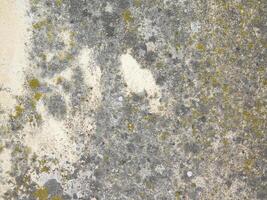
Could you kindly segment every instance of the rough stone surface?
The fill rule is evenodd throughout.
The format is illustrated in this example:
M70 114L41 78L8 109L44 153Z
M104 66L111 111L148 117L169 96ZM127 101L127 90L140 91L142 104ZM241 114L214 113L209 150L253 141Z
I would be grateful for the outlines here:
M262 0L111 0L2 0L0 6L0 117L0 199L8 200L176 200L267 199L266 158L267 154L266 141L267 124L266 1Z

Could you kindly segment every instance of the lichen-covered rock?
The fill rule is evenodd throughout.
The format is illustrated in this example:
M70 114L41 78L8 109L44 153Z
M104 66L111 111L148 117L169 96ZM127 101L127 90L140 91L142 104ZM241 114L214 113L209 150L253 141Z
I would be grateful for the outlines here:
M267 106L266 100L267 78L266 55L266 2L262 0L206 0L116 0L36 0L14 1L2 0L0 9L0 199L33 200L120 200L124 199L135 200L230 199L267 199L266 176L266 154Z

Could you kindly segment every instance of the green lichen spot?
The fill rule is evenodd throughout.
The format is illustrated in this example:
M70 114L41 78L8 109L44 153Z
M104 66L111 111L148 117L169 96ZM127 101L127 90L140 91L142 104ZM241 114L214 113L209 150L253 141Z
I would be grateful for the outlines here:
M130 11L129 10L125 10L122 14L123 19L126 24L128 24L133 21L133 17Z
M63 0L55 0L56 6L58 6L58 7L62 5Z
M168 132L164 132L159 135L159 140L164 141L169 137L169 133Z
M244 170L247 172L251 171L252 168L254 164L254 161L252 159L248 159L244 161Z
M30 79L32 80L28 80L30 81L28 82L31 89L36 89L40 87L40 83L38 79Z
M56 84L61 84L63 82L63 78L62 77L58 77L56 80Z
M59 196L54 196L54 198L53 196L51 200L61 200L63 199Z
M177 49L175 50L179 50L181 48L181 44L176 44L175 48Z
M4 147L4 145L2 144L0 144L0 153L3 151Z
M103 157L103 161L106 162L110 161L109 160L109 157L106 153Z
M205 45L201 43L198 43L196 46L196 48L200 51L205 51Z
M175 200L180 200L181 191L180 193L180 191L176 191L175 194Z
M15 112L16 110L15 117L17 117L21 116L24 110L24 108L20 105L19 105L15 107Z
M134 4L136 7L140 7L141 5L141 0L134 0Z
M34 193L34 195L37 199L38 200L48 200L48 192L47 188L44 187L42 188L37 189Z
M36 94L35 92L34 98L37 102L38 101L41 99L42 95L42 93L37 92Z
M44 166L39 170L44 173L48 173L50 170L50 168L46 166Z
M48 21L47 20L43 20L38 22L34 24L33 23L33 28L37 30L38 30L47 25L48 23Z

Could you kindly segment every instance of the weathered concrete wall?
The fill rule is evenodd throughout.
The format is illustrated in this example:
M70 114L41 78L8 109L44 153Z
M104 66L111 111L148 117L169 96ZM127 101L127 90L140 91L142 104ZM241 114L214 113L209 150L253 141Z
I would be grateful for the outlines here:
M0 200L66 200L70 199L89 200L139 200L224 199L267 199L266 176L267 75L266 60L266 2L262 0L193 0L10 0L0 0Z

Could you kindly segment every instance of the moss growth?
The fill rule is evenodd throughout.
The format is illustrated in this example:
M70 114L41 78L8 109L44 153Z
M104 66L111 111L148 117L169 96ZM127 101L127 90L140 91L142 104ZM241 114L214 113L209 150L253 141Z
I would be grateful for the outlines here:
M39 200L48 200L48 189L44 187L37 189L34 193L34 197L38 198L36 199Z
M28 83L31 89L36 89L40 87L40 83L38 79L35 78L30 80L29 79Z
M128 24L133 21L133 17L130 11L129 10L125 10L124 12L123 10L122 16L125 23Z

